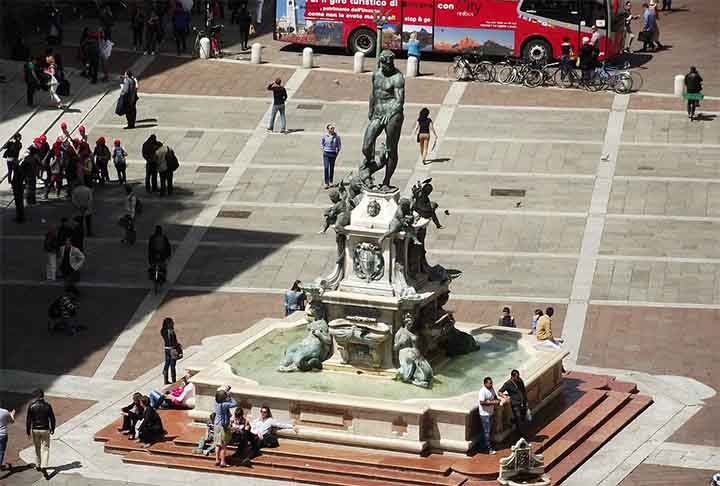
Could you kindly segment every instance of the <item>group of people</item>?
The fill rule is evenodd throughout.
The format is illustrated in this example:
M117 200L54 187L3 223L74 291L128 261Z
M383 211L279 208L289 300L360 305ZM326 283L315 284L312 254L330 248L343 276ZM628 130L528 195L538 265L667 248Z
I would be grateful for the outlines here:
M534 310L529 334L537 336L537 345L554 349L560 349L560 345L562 344L562 340L555 337L552 330L552 318L554 315L554 307L547 307L545 311L538 309ZM497 325L503 327L509 327L513 328L517 327L514 316L512 315L510 307L505 306L502 310L502 313L498 320Z
M252 421L245 417L244 410L230 394L230 386L224 386L216 390L214 411L207 423L207 429L205 437L200 440L195 452L199 454L209 455L214 452L217 466L222 467L228 467L227 458L227 450L229 445L236 446L235 456L240 458L241 465L249 465L251 459L257 456L261 448L278 446L278 441L275 432L280 429L294 429L294 424L280 422L273 418L270 408L264 404L260 408L260 417Z
M88 134L83 124L78 127L78 136L72 137L66 122L60 124L61 132L51 146L45 134L35 137L33 141L23 152L22 137L18 132L0 148L6 161L8 181L12 187L16 213L16 222L21 223L25 221L25 203L32 205L36 204L37 181L40 180L45 186L44 198L48 199L52 191L60 198L63 186L66 190L66 195L81 212L88 224L88 234L91 234L90 219L92 212L92 189L95 184L103 185L111 181L108 168L111 160L115 167L119 184L126 183L127 152L119 139L114 140L112 148L108 147L105 137L99 136L91 148Z
M137 51L142 51L146 55L155 55L163 41L165 37L167 19L169 19L178 54L187 52L187 38L190 31L191 15L182 2L147 2L143 5L138 5L130 12L133 37L133 48Z
M33 399L28 407L26 417L26 435L31 438L35 450L36 460L34 465L36 470L42 473L45 479L50 479L47 470L49 463L50 437L55 433L56 420L53 408L45 399L43 390L38 389L33 392ZM5 462L5 455L9 438L9 425L16 421L16 410L0 408L0 472L10 469L11 465Z

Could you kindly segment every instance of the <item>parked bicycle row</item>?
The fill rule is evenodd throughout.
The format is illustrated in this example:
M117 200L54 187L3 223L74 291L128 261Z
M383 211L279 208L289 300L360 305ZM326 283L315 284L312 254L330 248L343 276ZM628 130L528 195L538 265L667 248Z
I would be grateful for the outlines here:
M448 76L452 79L463 81L496 82L503 84L518 84L533 88L543 86L557 86L563 88L579 88L591 91L609 90L622 94L641 89L642 79L641 74L630 70L628 61L622 66L613 66L604 61L593 67L580 67L580 63L573 59L565 59L558 62L546 63L520 58L509 57L499 62L493 62L476 53L468 52L454 58L448 70Z

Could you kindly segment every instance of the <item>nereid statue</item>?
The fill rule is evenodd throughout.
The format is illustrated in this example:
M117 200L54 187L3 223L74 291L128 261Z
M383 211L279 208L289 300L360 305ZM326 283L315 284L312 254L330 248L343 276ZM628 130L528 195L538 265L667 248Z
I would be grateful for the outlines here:
M325 320L313 320L307 324L308 333L300 342L290 345L286 350L281 364L278 368L278 371L286 372L320 370L322 369L322 362L328 359L332 354L332 338L330 334L329 327Z
M409 238L417 245L422 245L422 243L419 239L413 226L415 220L410 200L406 198L399 198L397 210L391 222L387 232L382 235L377 241L381 244L387 238L391 236L404 231Z
M372 75L372 89L369 101L369 112L368 117L370 121L364 135L362 149L366 163L374 160L375 152L375 143L383 130L386 134L386 145L388 157L383 185L386 189L391 187L391 178L397 166L398 160L398 148L404 116L403 110L404 102L404 76L394 65L394 52L387 50L380 52L378 68Z
M431 366L422 354L418 346L418 336L414 334L415 320L412 314L408 312L403 315L403 326L396 333L394 337L394 349L398 354L399 367L397 373L397 379L406 383L411 383L417 386L427 388L431 387L433 376L433 371Z

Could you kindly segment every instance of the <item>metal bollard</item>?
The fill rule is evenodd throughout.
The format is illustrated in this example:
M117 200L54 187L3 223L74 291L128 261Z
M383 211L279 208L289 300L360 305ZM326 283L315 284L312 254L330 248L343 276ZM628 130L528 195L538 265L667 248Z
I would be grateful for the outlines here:
M199 55L200 59L207 59L211 57L210 55L211 43L209 37L202 37L199 42Z
M365 57L363 52L358 52L354 54L353 72L356 73L363 73L364 71L364 61Z
M307 47L303 49L302 62L302 67L305 69L311 69L313 66L313 50L311 47Z
M413 77L417 77L418 71L418 59L413 56L408 56L407 61L406 73L406 77L410 78Z
M254 43L251 47L251 63L256 64L261 64L262 62L262 45L259 43Z
M684 92L685 86L685 76L683 75L676 75L674 78L674 95L677 97L682 97Z

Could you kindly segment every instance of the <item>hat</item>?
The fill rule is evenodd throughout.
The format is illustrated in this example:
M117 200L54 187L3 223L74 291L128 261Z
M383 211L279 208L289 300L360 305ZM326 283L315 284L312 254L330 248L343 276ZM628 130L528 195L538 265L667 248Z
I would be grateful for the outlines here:
M101 136L97 139L96 144L103 145L107 142L106 141L105 138Z
M118 145L117 146L121 145L121 140L119 139L115 139L114 141L114 145Z
M67 125L66 122L62 122L60 126L62 130L66 130L67 129Z
M80 134L85 134L86 130L84 125L80 125L78 129Z
M44 134L40 135L39 137L43 142L47 141L47 136Z
M587 44L590 43L590 38L586 36L582 38L582 42L583 44Z

